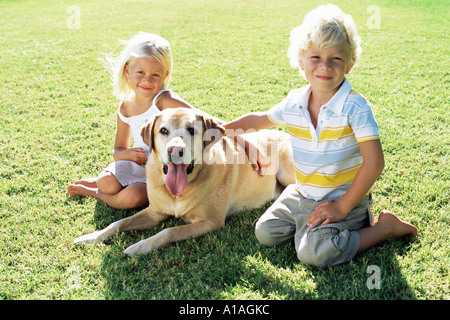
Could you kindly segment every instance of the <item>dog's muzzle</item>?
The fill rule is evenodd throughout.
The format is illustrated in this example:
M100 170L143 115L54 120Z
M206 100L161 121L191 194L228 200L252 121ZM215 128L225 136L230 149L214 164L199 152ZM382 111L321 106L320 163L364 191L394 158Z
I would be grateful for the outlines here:
M189 165L187 168L186 172L187 174L191 174L194 168L194 166L195 160L193 160ZM168 168L167 164L163 164L163 172L166 176L168 172Z
M188 175L193 172L194 164L194 160L189 164L182 164L168 163L163 166L163 171L165 175L165 184L167 188L173 197L177 197L181 195L188 184L189 180Z

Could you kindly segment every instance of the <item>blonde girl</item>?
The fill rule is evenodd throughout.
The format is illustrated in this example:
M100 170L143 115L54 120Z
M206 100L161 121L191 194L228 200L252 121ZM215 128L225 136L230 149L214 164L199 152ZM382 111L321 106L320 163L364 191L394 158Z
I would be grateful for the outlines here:
M140 33L128 41L125 48L116 59L107 59L111 67L114 93L121 101L118 108L117 127L113 156L115 162L110 164L97 178L81 179L68 186L66 191L72 196L90 196L105 202L108 206L118 209L128 209L142 207L148 205L145 171L145 163L149 153L149 148L144 143L140 135L140 129L152 116L167 108L192 107L173 92L168 90L172 69L172 62L170 46L167 40L155 34ZM133 138L134 146L130 147L131 137Z

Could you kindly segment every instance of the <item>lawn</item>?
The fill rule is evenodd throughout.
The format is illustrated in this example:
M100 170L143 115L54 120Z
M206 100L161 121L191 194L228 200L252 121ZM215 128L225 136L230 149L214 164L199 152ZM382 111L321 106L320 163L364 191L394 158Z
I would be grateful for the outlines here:
M253 111L266 110L284 98L290 90L306 85L302 77L290 67L286 54L290 30L301 23L304 15L319 4L304 0L263 1L259 0L202 1L155 0L135 1L112 0L96 1L23 1L1 0L0 10L0 299L359 299L450 299L449 172L450 119L449 98L449 3L445 1L335 1L343 10L353 16L363 43L363 54L359 64L348 77L354 88L371 101L380 130L387 165L374 190L374 213L387 208L418 227L420 238L389 240L358 256L351 263L323 269L307 266L297 261L292 243L273 248L261 246L255 238L252 223L265 209L243 212L228 219L225 228L198 239L178 243L143 256L125 258L122 253L126 247L167 227L183 224L180 220L172 219L147 232L130 232L116 235L106 244L74 247L73 239L138 211L132 210L114 210L93 199L70 198L64 188L76 179L96 176L112 159L118 101L113 97L108 73L99 60L111 51L118 53L122 48L118 39L128 39L140 31L160 34L171 42L174 64L171 88L196 107L225 120ZM375 284L372 270L379 271L380 282Z

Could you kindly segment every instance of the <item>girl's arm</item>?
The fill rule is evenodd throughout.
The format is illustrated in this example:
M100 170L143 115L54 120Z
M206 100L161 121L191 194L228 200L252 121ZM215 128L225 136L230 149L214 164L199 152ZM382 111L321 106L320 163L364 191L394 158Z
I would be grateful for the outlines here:
M115 143L113 151L113 157L115 161L124 160L128 160L133 161L141 165L146 161L146 154L144 148L131 148L130 150L131 131L129 126L121 120L119 116L117 118L117 129Z
M168 108L187 108L194 109L194 107L184 100L179 96L175 93L171 91L167 91L167 92L162 93L158 99L157 99L156 103L158 107L161 111Z
M349 189L346 193L339 201L335 202L328 201L319 205L311 215L308 222L308 226L312 227L320 223L324 225L332 222L336 222L345 219L349 213L368 192L382 172L384 168L384 157L381 145L380 140L372 140L360 143L359 144L360 150L363 158L363 162Z

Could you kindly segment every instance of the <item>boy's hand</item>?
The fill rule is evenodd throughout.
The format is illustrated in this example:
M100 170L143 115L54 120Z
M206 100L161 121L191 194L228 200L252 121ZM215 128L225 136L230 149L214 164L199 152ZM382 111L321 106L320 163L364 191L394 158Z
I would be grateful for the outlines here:
M307 225L311 227L321 224L321 225L325 225L331 223L340 221L346 218L349 213L343 210L338 202L330 201L326 201L328 202L321 203L310 216Z
M244 148L249 159L249 162L252 166L255 171L259 171L260 175L264 176L268 167L268 160L266 156L262 153L260 151L254 144L245 139L241 136L235 136L234 139Z
M258 150L257 151L253 153L253 151L249 156L249 161L252 166L254 170L259 171L260 175L264 176L268 167L268 161L266 156ZM256 156L253 154L256 153Z
M375 182L378 177L381 173L384 167L384 158L380 140L371 140L359 143L360 150L363 157L363 162L358 172L346 194L337 202L325 202L319 205L309 218L308 225L310 227L320 224L325 225L329 223L340 221L346 218L350 212L368 192Z

